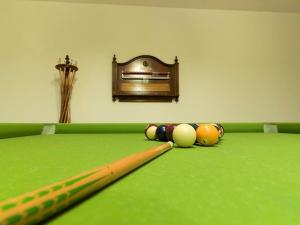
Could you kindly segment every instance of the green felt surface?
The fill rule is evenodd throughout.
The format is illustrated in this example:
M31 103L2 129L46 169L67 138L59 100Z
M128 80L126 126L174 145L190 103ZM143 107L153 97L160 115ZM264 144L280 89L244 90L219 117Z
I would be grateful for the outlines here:
M36 135L41 134L43 128L43 124L33 123L0 123L0 139L5 138L16 137L21 136Z
M292 134L233 133L226 133L222 142L215 147L196 147L185 149L175 148L106 188L80 204L48 222L54 225L97 224L134 224L147 225L160 224L164 225L171 224L248 225L257 225L268 224L277 225L300 224L300 194L299 190L300 182L299 176L300 172L300 135ZM65 134L4 139L0 140L0 159L1 171L0 200L25 192L76 174L100 165L159 144L158 142L146 141L143 134L134 133L130 134Z

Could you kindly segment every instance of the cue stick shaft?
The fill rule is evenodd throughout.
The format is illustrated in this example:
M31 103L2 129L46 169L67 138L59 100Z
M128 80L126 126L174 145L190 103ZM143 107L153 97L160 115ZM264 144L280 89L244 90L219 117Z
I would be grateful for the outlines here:
M93 169L71 179L67 179L57 183L54 185L60 184L61 188L54 190L53 185L49 185L45 188L39 190L44 190L44 194L42 195L38 192L34 191L22 196L7 200L1 204L0 213L0 225L31 225L36 224L52 216L66 208L74 204L99 190L110 183L116 180L167 151L172 148L173 144L172 142L167 142L156 147L151 148L142 152L137 153L103 166Z
M70 108L69 103L70 105L72 91L73 87L75 81L76 71L70 69L68 74L69 75L65 77L67 86L66 84L65 89L65 93L63 99L60 101L62 101L61 112L62 113L60 121L66 122L70 122Z
M69 105L71 100L71 96L73 88L74 83L75 81L76 71L74 70L70 70L69 72L68 81L66 89L66 95L64 97L64 103L62 107L63 116L62 120L65 122L70 122L70 105Z

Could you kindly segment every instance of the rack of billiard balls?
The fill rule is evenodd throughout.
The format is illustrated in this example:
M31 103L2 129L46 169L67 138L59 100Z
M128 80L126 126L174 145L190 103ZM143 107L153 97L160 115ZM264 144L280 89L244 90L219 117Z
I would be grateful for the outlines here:
M216 145L220 141L224 134L224 129L222 125L218 123L196 124L194 123L190 124L183 123L179 124L163 124L159 125L153 124L149 124L145 129L145 135L147 139L152 140L167 141L171 141L175 143L179 147L190 147L195 144L205 146L211 146Z

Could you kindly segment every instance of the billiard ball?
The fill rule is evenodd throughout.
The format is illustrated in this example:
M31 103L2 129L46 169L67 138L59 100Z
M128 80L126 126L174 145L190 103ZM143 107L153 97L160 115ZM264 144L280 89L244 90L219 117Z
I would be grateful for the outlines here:
M196 132L194 128L191 125L187 124L181 124L177 126L176 126L173 131L173 139L177 146L182 147L190 147L195 143L196 137Z
M224 129L221 124L216 123L212 123L212 125L216 127L219 133L219 138L222 138L224 135Z
M196 131L197 141L200 145L209 146L211 146L217 144L219 140L219 132L217 128L214 125L210 124L201 124L197 129Z
M221 132L220 127L215 123L210 124L215 127L218 131L219 135L219 140L221 137Z
M224 127L219 123L217 123L218 127L219 127L219 131L221 135L222 138L224 135Z
M149 124L145 129L144 131L145 133L146 138L150 140L154 140L156 139L156 135L157 125L153 124Z
M176 126L175 124L170 124L166 125L166 132L167 140L170 141L174 142L173 137L173 131Z
M156 130L156 136L158 140L163 141L167 141L166 130L166 125L159 125Z

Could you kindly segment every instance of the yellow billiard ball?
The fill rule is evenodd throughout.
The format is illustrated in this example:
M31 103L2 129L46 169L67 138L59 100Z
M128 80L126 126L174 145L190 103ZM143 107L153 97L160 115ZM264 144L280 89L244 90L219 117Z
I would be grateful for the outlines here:
M146 138L150 140L154 140L156 139L156 135L157 125L153 124L149 124L145 129L145 134Z
M211 146L217 144L219 140L219 134L220 136L218 129L212 124L201 124L197 129L196 131L197 141L200 145L209 146Z

